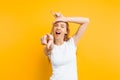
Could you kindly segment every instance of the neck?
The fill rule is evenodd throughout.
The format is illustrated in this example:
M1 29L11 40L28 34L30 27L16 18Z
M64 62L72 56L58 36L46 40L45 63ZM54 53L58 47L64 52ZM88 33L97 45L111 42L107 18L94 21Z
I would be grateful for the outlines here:
M62 45L64 42L64 40L60 39L56 39L55 42L56 45Z

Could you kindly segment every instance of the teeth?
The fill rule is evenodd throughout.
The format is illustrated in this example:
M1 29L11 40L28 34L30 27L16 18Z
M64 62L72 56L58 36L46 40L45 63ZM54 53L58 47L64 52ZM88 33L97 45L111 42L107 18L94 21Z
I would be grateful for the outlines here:
M60 32L56 32L56 34L60 34Z

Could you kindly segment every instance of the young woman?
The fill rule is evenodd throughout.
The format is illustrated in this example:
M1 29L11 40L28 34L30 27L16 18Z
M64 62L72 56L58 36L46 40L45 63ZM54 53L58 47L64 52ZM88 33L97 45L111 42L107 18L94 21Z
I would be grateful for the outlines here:
M46 46L44 48L45 53L48 57L51 62L52 66L52 71L53 71L51 76L50 79L51 80L78 80L77 68L76 59L76 51L77 47L76 47L78 42L82 36L86 29L89 22L89 19L88 18L80 17L64 17L62 14L58 13L54 13L55 21L54 21L52 30L51 34L47 34L42 37L41 39L41 43ZM69 33L69 26L68 22L72 22L75 23L80 24L80 25L76 33L70 38L68 37Z

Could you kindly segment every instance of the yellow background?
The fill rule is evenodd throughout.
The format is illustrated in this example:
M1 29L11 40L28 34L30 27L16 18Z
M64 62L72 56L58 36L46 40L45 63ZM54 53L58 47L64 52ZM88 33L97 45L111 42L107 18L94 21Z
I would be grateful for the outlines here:
M43 47L40 43L40 37L46 33L50 32L52 26L52 22L54 19L50 13L51 10L56 11L60 11L65 16L78 16L87 17L91 20L86 31L80 41L78 45L77 56L78 70L79 80L120 80L120 1L118 0L32 0L34 1L28 0L7 0L1 0L0 3L0 80L49 80L52 71L51 69L51 65L48 61L47 57L44 55L43 51ZM74 34L77 29L79 25L71 23L70 24L70 36Z

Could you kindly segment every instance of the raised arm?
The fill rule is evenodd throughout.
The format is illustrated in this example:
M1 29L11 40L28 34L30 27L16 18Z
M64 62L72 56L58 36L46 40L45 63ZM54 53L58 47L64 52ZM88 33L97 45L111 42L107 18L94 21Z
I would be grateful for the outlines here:
M78 42L81 38L87 27L89 22L89 19L88 18L80 17L67 17L67 21L70 22L81 24L80 25L78 29L74 35L72 36L74 40L76 46Z
M52 12L53 16L54 14L55 20L54 22L58 21L71 22L80 24L79 28L78 29L74 35L72 36L74 40L75 45L77 45L78 42L81 38L87 27L89 22L89 18L81 17L65 17L60 13L55 13L57 12L53 13Z
M76 46L78 42L82 36L86 29L89 22L89 19L88 18L80 17L65 17L60 13L59 13L54 14L58 17L54 17L57 19L53 22L59 21L70 22L76 23L81 25L79 27L78 29L74 35L72 36L74 40Z

